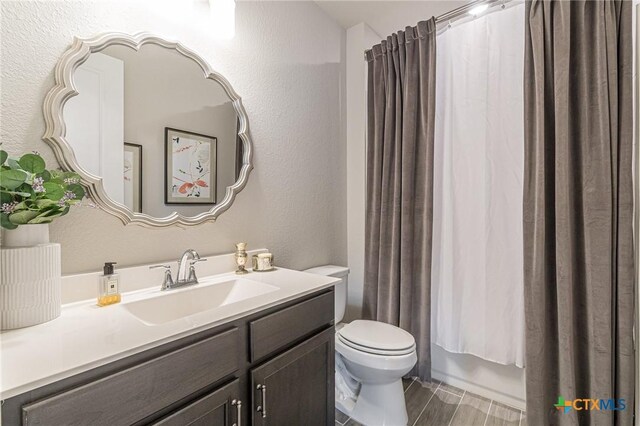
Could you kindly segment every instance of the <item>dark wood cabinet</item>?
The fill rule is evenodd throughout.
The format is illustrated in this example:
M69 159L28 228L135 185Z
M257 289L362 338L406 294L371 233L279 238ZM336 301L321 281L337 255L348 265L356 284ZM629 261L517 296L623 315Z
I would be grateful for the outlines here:
M242 425L242 403L241 399L242 395L238 378L232 382L214 391L178 410L160 421L153 423L154 426L237 426Z
M151 415L238 370L239 364L238 358L239 332L237 328L229 330L108 376L45 399L23 405L23 423L29 425L77 425L88 424L95 425L132 424Z
M334 293L324 293L289 307L264 316L249 323L250 337L250 349L251 361L255 362L275 353L279 350L302 338L306 337L323 328L334 320Z
M2 401L2 425L14 426L27 425L92 425L230 426L265 425L334 425L334 358L333 289L326 289L262 311L99 367Z
M333 384L334 366L334 337L333 328L320 333L278 356L251 370L251 387L253 391L253 425L260 426L296 426L300 425L317 426L334 424L334 388Z

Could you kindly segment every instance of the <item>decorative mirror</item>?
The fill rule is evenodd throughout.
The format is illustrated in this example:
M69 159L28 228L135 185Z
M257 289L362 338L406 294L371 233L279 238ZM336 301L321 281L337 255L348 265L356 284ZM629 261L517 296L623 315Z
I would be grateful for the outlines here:
M178 43L144 33L133 35L110 33L87 39L77 39L60 60L55 70L55 85L45 98L44 109L46 131L43 139L51 145L63 169L78 172L91 197L104 210L118 217L125 223L137 223L150 226L189 225L213 220L231 205L236 195L245 185L251 168L252 147L248 127L248 119L240 98L225 78L213 70L199 55Z

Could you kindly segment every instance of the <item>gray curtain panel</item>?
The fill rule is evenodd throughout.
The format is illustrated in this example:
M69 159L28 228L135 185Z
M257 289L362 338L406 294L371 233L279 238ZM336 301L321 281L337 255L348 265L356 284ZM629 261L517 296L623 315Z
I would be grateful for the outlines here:
M525 86L525 118L524 259L525 275L527 422L532 425L632 425L634 404L634 360L633 337L634 305L634 265L632 233L632 1L529 1L526 5ZM554 407L560 396L569 401L579 398L624 399L627 409L618 411L570 409L567 413Z
M435 18L390 36L368 52L368 126L366 232L365 255L364 317L396 325L410 332L416 338L418 362L411 374L424 381L431 380L430 349L430 295L433 201L433 157L435 106L436 45Z

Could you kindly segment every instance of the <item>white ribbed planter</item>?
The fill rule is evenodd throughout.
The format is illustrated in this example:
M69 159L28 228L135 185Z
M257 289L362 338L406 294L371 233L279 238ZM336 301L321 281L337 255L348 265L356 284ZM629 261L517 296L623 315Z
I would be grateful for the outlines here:
M13 230L2 229L2 247L6 248L31 247L49 243L49 224L34 224L32 225L22 225Z
M61 311L61 252L60 245L48 243L48 226L38 225L22 225L15 230L3 232L3 246L0 252L0 317L0 330L6 330L30 326L46 322L57 318ZM24 247L28 244L36 244L30 247ZM21 232L17 232L22 228L27 228ZM14 244L18 247L7 247ZM33 226L38 228L29 228Z

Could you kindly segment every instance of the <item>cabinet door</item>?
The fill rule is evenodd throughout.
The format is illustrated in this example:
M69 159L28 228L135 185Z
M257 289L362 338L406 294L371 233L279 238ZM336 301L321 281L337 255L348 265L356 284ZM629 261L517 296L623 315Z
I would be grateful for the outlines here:
M212 392L180 409L154 424L157 426L242 426L241 412L242 408L242 403L240 400L240 389L239 380L237 379L227 385Z
M252 411L253 425L258 426L268 425L275 426L295 426L334 425L334 328L331 327L298 345L288 351L256 368L251 371L251 383L253 394L253 406Z

